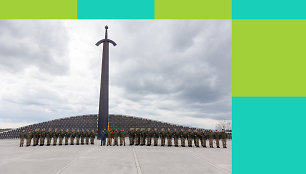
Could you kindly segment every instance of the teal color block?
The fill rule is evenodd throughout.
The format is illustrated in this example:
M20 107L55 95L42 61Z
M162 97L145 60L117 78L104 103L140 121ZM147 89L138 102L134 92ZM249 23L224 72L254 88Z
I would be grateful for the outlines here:
M232 153L233 163L233 174L268 174L275 173L279 174L298 173L305 173L305 160L306 150L305 146L306 140L305 136L306 112L306 97L233 97L232 100L233 126L233 149Z
M306 0L232 0L232 18L235 19L306 19Z
M80 19L154 19L154 0L78 0L77 5L77 18Z

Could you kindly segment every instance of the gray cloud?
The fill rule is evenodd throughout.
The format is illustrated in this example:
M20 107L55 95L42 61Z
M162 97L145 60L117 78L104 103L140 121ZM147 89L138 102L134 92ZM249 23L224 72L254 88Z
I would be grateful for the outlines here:
M68 61L66 53L67 49L67 39L68 41L67 31L64 26L60 23L55 21L36 21L24 20L16 21L0 20L0 53L1 69L12 72L22 72L26 67L30 66L34 66L38 68L43 72L46 72L55 75L66 73L68 69L67 62Z
M101 64L101 48L98 48L93 44L104 36L104 25L109 24L109 37L119 45L110 48L110 113L142 116L186 125L205 126L215 127L211 122L204 124L206 119L217 120L231 120L231 20L126 20L116 21L104 20L88 21L0 21L0 65L2 73L0 85L0 120L36 122L65 116L82 114L97 113L99 92ZM185 118L194 118L193 122L178 121ZM21 72L30 67L29 72L22 74L15 72ZM199 123L202 119L204 123Z

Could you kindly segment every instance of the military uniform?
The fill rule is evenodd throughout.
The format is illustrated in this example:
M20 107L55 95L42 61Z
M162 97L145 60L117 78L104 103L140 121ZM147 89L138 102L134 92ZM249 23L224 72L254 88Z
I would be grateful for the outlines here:
M93 144L94 144L95 136L96 136L94 131L92 131L92 133L91 131L89 135L90 137L90 143Z
M227 133L222 131L220 134L221 134L221 136L222 144L223 148L228 148L226 146L226 142L228 137Z
M116 130L113 132L114 136L114 146L117 145L118 147L118 140L119 134L117 130Z
M155 146L159 145L158 144L159 132L155 129L153 133L154 145Z
M46 133L44 129L42 131L41 130L39 134L40 140L39 138L40 142L40 146L43 146L44 144Z
M59 133L59 145L62 145L63 139L65 137L65 133L61 130Z
M26 143L27 145L25 146L30 146L31 145L31 141L33 137L33 133L30 131L28 131L27 135L26 133L26 138L27 142Z
M84 145L84 139L86 135L83 129L80 135L81 137L81 145Z
M86 143L88 146L89 142L89 138L90 134L89 130L86 130L85 136L86 138Z
M76 145L79 145L79 141L80 141L81 134L79 130L77 130L76 134L75 132L76 140Z
M194 142L196 147L199 147L199 135L196 129L193 133Z
M132 129L130 129L128 133L129 137L129 141L130 145L134 145L135 131Z
M219 143L220 135L218 131L217 130L214 134L214 136L216 143L217 148L220 148Z
M57 140L59 136L59 134L56 129L52 134L53 138L53 145L54 147L57 143Z
M209 140L209 144L210 148L213 148L213 142L214 136L213 132L210 131L212 130L210 130L207 135L207 137Z
M20 140L20 147L23 147L24 143L24 140L26 136L26 132L25 134L24 130L19 134Z
M125 134L124 130L120 130L119 132L120 138L120 146L124 145L125 147Z
M70 134L70 145L74 145L74 140L76 136L76 134L73 129L72 132Z
M188 146L191 147L192 147L192 145L193 133L189 131L188 131L186 135L187 136Z
M200 136L202 148L203 147L207 148L206 147L206 141L207 137L205 131L203 131L205 130L201 131Z
M51 143L52 133L50 129L48 132L46 132L47 146L50 146Z
M146 133L147 142L147 146L151 146L152 135L154 134L152 132L149 128Z
M111 146L112 144L112 132L111 131L107 131L107 146Z
M162 130L160 133L161 142L161 146L164 146L165 144L166 133Z
M143 128L140 132L140 145L143 145L141 146L145 145L146 133L146 132Z
M140 145L140 130L138 129L136 129L135 134L135 143L136 147L138 145Z
M172 146L172 139L173 135L171 131L169 129L166 134L167 138L167 142L168 146Z
M184 147L185 147L185 145L186 133L182 130L181 130L179 135L180 135L181 142L181 146Z
M174 140L174 144L177 148L178 146L179 133L175 130L174 129L173 136Z
M65 133L64 132L65 141L65 145L68 145L69 139L71 135L69 131L67 129Z
M34 146L38 145L36 144L38 140L37 141L38 135L37 129L35 129L35 131L33 133L33 146Z

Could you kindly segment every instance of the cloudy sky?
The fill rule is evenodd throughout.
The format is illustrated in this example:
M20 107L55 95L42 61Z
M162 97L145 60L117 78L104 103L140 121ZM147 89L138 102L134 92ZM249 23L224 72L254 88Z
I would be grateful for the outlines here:
M232 120L231 101L231 39L231 20L0 20L0 128L13 127L64 117L88 114L96 114L98 111L102 46L98 47L94 44L104 37L104 26L109 25L109 38L113 40L118 44L116 47L110 46L110 114L122 114L142 117L179 124L207 128L214 128L218 120Z

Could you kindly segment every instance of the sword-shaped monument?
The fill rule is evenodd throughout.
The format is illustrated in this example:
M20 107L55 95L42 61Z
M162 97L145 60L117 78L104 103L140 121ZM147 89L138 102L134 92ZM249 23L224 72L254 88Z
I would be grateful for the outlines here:
M107 129L109 112L108 114L109 104L108 98L109 94L109 43L113 44L114 46L118 45L113 41L109 39L108 40L108 36L107 32L108 26L105 26L105 39L99 40L96 44L96 46L99 46L102 42L103 44L102 64L101 78L100 93L99 107L98 124L98 136L102 129Z

